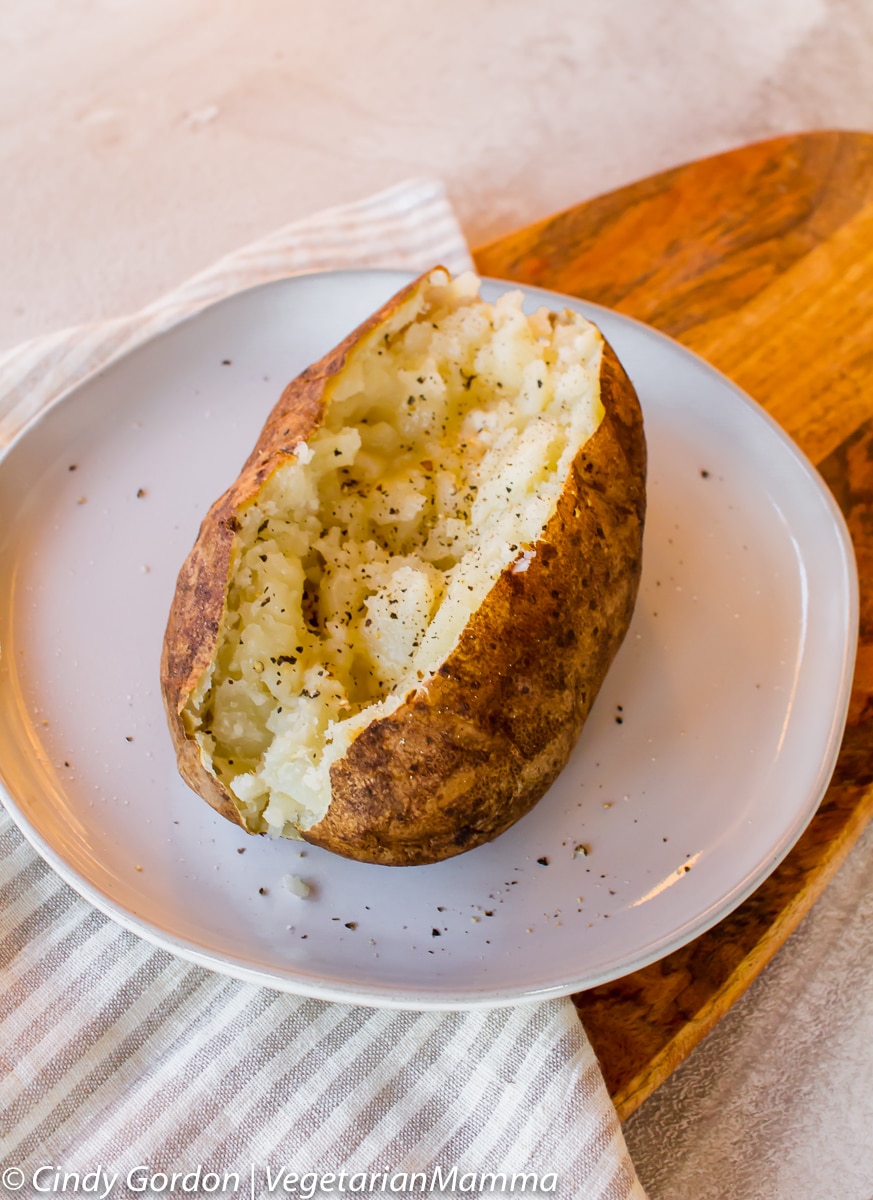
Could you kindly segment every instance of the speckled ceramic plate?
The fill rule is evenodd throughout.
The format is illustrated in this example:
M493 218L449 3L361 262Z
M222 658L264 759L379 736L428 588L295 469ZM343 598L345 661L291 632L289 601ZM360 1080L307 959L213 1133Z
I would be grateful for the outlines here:
M786 854L819 804L835 760L847 706L857 628L857 587L850 543L835 504L810 465L762 411L708 366L661 335L615 314L567 301L599 322L641 393L650 450L649 510L642 586L634 621L567 770L535 810L496 842L434 867L392 869L352 863L314 849L248 837L212 813L178 778L160 701L157 663L175 578L209 503L231 482L282 386L406 281L405 274L372 271L303 276L243 293L206 310L121 360L59 402L19 438L0 463L0 770L7 805L24 835L76 890L127 928L185 958L257 983L322 997L380 1005L445 1008L510 1003L567 993L625 974L695 937L740 903ZM282 885L289 873L311 884L311 896L299 900ZM561 306L565 299L530 290L527 301Z

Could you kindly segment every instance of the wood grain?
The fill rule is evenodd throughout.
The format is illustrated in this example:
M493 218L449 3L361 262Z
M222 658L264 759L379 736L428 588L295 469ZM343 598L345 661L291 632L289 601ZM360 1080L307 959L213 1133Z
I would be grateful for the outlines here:
M846 515L858 559L861 588L861 624L857 663L847 727L832 784L808 829L784 862L747 901L707 934L647 968L574 997L621 1117L625 1118L677 1067L765 966L816 901L873 813L873 135L824 131L776 139L680 167L580 205L481 247L474 256L481 273L553 289L601 303L654 325L701 354L756 398L784 427L819 468Z

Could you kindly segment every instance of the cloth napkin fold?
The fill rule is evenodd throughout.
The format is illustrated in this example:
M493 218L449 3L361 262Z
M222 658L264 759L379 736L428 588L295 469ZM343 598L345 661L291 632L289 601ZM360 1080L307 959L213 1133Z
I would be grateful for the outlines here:
M0 1196L97 1195L119 1199L197 1194L242 1197L480 1195L533 1193L585 1200L645 1200L591 1047L569 999L456 1013L382 1011L302 998L248 985L188 964L138 939L93 909L47 868L0 809ZM228 257L136 315L41 337L0 356L0 448L49 402L107 362L206 304L244 287L308 270L372 266L424 269L439 262L456 271L472 265L468 248L440 182L424 179L399 185L366 200L295 223Z

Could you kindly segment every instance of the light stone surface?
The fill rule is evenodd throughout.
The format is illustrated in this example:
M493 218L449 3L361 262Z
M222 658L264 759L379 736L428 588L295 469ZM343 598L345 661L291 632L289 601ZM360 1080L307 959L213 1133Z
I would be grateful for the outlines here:
M246 0L0 0L0 349L42 331L135 309L244 242L327 205L358 198L416 173L442 176L472 243L661 169L772 134L810 127L873 128L873 7L868 0L591 0L404 0L319 0Z
M831 127L873 130L873 4L868 0L588 0L369 0L246 0L0 0L0 350L44 331L134 310L241 244L320 208L366 195L412 175L442 176L472 244L650 173L777 133ZM873 831L869 831L818 908L722 1025L627 1125L629 1143L652 1200L871 1200L873 1196L873 911L869 892Z

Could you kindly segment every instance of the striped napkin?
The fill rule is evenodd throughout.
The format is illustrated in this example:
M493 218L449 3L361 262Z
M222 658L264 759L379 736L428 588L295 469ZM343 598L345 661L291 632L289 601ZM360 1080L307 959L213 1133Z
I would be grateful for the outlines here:
M569 999L491 1010L451 1013L382 1011L297 997L252 986L187 964L124 931L84 902L43 863L0 809L0 1196L101 1196L115 1200L172 1196L297 1197L540 1194L584 1200L645 1200L595 1058ZM49 401L102 365L204 305L243 287L303 271L350 266L387 266L422 270L440 261L455 271L471 266L470 254L440 183L415 179L357 204L325 211L231 255L136 316L68 330L32 341L0 357L0 448Z

